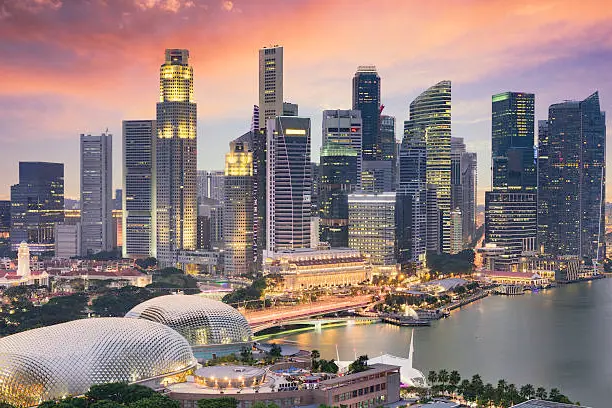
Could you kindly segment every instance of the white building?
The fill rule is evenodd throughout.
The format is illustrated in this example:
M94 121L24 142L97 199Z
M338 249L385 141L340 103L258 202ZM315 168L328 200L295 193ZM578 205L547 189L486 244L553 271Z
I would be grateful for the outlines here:
M259 50L259 112L264 124L267 120L283 115L283 47L277 45L270 47L265 47Z
M81 152L81 255L95 254L101 251L109 251L113 249L113 232L112 211L113 207L112 194L112 134L104 133L98 136L80 134Z
M396 263L394 251L395 239L395 215L396 195L394 191L377 194L352 194L348 195L349 215L349 247L371 256L372 265L391 265Z
M81 254L81 246L80 248L81 240L81 223L71 224L60 223L55 225L55 257L67 259Z

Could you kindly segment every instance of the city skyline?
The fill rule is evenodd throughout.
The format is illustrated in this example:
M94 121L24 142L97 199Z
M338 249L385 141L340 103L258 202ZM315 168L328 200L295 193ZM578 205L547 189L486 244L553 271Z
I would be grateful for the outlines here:
M453 136L464 138L468 149L479 154L479 203L490 183L490 96L508 90L536 93L536 120L546 119L548 106L565 99L582 100L598 89L602 97L602 110L610 111L611 84L605 80L607 64L612 60L612 45L609 24L612 14L602 1L589 1L577 5L570 2L525 2L515 3L475 2L469 7L444 3L447 13L437 17L435 6L391 1L379 11L387 22L375 33L356 33L358 39L347 46L335 64L325 64L332 50L320 46L331 33L322 29L305 36L303 29L294 28L290 17L299 15L312 26L325 26L328 18L335 21L331 31L368 18L369 6L349 8L343 1L326 6L326 13L320 13L321 1L279 3L274 7L242 1L150 1L92 2L84 4L24 0L6 2L0 10L2 47L10 50L14 58L6 76L12 80L0 92L0 135L6 155L13 159L0 162L0 200L9 197L9 186L16 183L18 161L46 161L66 163L66 197L78 196L78 134L98 133L108 127L110 133L120 135L122 120L154 118L159 53L165 48L178 47L190 49L196 75L194 96L201 108L198 123L198 169L221 169L229 140L249 129L252 105L257 102L257 57L261 45L278 44L284 46L284 99L299 104L301 116L312 118L312 129L320 129L322 109L350 109L352 77L358 65L375 64L381 78L384 113L394 116L399 123L408 118L408 103L432 84L447 78L453 81ZM264 13L270 13L282 24L269 29L260 27ZM313 159L317 159L322 137L315 130L312 145ZM163 20L168 26L155 31L141 30ZM123 149L115 145L113 161L119 164ZM410 52L403 52L402 38L411 38ZM121 171L115 169L113 187L120 187ZM110 71L106 63L111 57L122 61ZM98 15L95 22L82 16ZM444 36L435 31L445 26ZM134 46L140 50L134 59Z

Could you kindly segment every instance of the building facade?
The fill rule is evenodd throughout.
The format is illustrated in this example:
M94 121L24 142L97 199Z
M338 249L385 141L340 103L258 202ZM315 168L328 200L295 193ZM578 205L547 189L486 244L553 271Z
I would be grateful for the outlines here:
M271 47L265 47L259 50L259 112L264 122L277 116L283 116L283 47L279 46L273 46Z
M584 100L559 103L550 105L548 123L540 123L539 149L541 153L539 157L539 245L542 252L552 255L571 255L600 261L605 255L605 157L606 137L605 114L600 108L599 96L596 92Z
M357 154L357 164L356 175L358 182L357 189L361 184L362 160L362 122L361 111L357 110L336 110L323 110L322 135L322 145L324 146L328 143L335 143L353 149Z
M469 245L475 239L476 231L477 186L478 181L477 176L477 154L473 152L466 152L461 154L461 162L460 166L461 176L461 185L462 199L459 207L461 211L463 223L462 227L463 239L464 245Z
M349 207L349 247L369 255L372 265L395 265L395 214L396 192L386 192L379 194L350 194L348 199Z
M253 154L250 148L250 132L244 136L230 143L230 150L225 159L225 193L223 211L223 236L225 256L224 261L225 273L229 275L240 275L254 272L254 199L253 186L254 182L253 169Z
M320 222L320 241L328 243L332 248L343 247L348 247L348 194L354 191L358 183L357 174L357 152L349 147L339 144L329 142L321 148L320 159L319 210Z
M450 254L457 254L463 250L463 233L462 229L463 223L461 210L458 208L451 211L451 247Z
M364 161L376 160L380 158L379 136L380 118L381 92L381 82L375 66L359 66L353 78L353 102L352 109L361 111L362 122L362 157Z
M80 223L72 224L59 223L55 225L55 257L60 258L69 259L69 258L81 255L81 247L80 249L81 241L80 236L81 234Z
M163 266L176 265L177 251L195 249L197 241L196 236L197 199L196 174L197 150L197 114L193 91L193 69L189 64L189 51L182 49L168 49L165 53L165 60L160 69L160 100L157 104L156 195L157 219L156 224L156 245L158 262Z
M10 234L11 220L11 200L0 200L0 239L5 239L9 238Z
M311 149L311 134L310 119L306 118L281 116L267 122L267 242L266 249L271 252L310 247L311 187L312 182L310 153Z
M11 186L10 229L10 240L12 249L16 251L20 243L24 241L28 243L32 252L37 253L54 250L54 225L64 221L64 165L60 163L32 162L19 162L19 183Z
M395 134L396 132L396 119L394 116L386 115L380 115L379 141L381 153L380 159L384 161L390 161L391 163L393 181L392 186L393 191L395 191L397 176L398 165L397 160L397 143Z
M123 122L123 191L122 198L123 218L122 222L124 243L122 250L124 258L141 258L152 257L156 252L155 242L156 236L155 196L156 192L156 132L157 128L155 120L132 120Z
M405 130L414 130L425 134L427 153L427 183L436 187L437 203L441 217L441 251L450 252L450 221L451 199L451 81L441 81L420 94L410 105L410 120L405 123Z
M112 211L113 207L112 192L112 135L104 133L98 136L81 134L80 138L81 144L81 255L89 255L114 249L113 240L113 228Z

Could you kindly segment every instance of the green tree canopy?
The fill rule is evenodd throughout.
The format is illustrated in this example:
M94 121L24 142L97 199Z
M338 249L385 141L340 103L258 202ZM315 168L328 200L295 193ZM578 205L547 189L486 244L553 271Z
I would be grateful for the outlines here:
M239 402L235 398L229 397L222 397L220 398L202 399L197 402L198 408L237 408Z

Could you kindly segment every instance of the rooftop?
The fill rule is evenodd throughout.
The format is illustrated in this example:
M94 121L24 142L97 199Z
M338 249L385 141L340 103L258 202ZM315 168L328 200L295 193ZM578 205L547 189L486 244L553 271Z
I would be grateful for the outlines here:
M579 407L584 408L588 408L572 404L568 404L556 402L540 400L536 400L534 399L514 405L510 408L577 408Z

